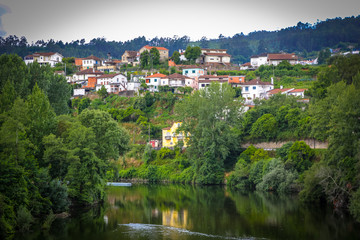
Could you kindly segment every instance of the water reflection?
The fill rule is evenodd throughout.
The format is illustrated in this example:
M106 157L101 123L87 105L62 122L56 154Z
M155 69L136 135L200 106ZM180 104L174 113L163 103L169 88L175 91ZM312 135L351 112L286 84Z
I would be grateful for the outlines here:
M216 186L209 186L205 187L184 185L134 185L130 187L109 187L106 204L98 208L93 208L88 211L78 214L74 214L73 218L56 220L49 232L42 232L40 228L25 236L17 236L17 239L151 239L182 239L186 240L199 239L325 239L358 239L360 235L360 225L356 223L347 215L336 216L331 209L301 205L296 197L288 196L279 196L269 193L243 193Z

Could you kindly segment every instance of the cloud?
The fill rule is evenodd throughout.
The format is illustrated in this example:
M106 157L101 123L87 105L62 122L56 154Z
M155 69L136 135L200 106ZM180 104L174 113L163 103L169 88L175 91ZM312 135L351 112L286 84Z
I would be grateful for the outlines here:
M7 6L0 3L0 37L2 37L6 35L6 32L3 26L1 17L3 17L1 16L7 13L11 13L11 9Z

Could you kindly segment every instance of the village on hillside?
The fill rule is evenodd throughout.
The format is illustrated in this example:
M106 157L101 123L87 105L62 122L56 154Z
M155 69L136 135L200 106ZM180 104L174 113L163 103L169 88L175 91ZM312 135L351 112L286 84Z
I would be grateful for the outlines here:
M262 65L272 65L277 66L281 61L286 61L293 65L300 63L296 54L279 53L275 54L264 54L251 57L251 62L239 66L231 64L231 55L228 54L226 49L201 49L201 53L193 65L177 65L169 56L169 50L163 47L144 46L138 51L125 51L120 60L112 58L109 53L107 59L101 59L95 56L91 56L84 58L75 58L75 65L78 71L72 75L66 77L69 84L77 85L74 89L74 97L81 97L99 90L104 87L109 94L118 94L124 96L133 96L141 90L147 90L151 92L158 92L161 87L169 87L174 93L180 88L189 87L193 90L198 90L206 88L211 82L225 83L242 89L241 93L247 105L253 105L253 99L267 99L273 94L280 92L284 94L299 96L304 99L304 93L306 89L281 89L274 89L274 82L264 82L259 79L255 79L245 82L245 75L217 75L211 73L217 70L231 69L232 70L254 70L258 68ZM121 65L129 64L137 67L140 63L140 55L145 51L149 51L153 48L156 48L160 54L160 62L168 62L168 67L175 67L177 71L183 73L175 73L167 75L152 71L147 71L146 75L133 75L127 76L127 72L120 72ZM26 64L36 61L41 65L47 64L53 67L58 63L62 62L63 56L58 53L35 53L25 57L24 60ZM185 55L185 51L180 50L180 60L186 61ZM303 64L315 64L316 60L311 62L300 62ZM66 75L65 71L56 73Z

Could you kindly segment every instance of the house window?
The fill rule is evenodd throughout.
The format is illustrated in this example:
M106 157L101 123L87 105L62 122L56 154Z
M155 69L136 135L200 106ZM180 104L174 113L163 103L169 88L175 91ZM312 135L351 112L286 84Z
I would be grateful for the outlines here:
M157 79L154 79L154 82L157 82Z
M157 86L154 86L155 89L157 89Z
M256 86L253 86L253 90L256 90Z
M192 70L192 73L195 73L195 70Z
M187 71L186 69L185 74L188 74L188 70Z
M245 87L245 91L249 91L249 87Z
M201 87L205 87L205 84L201 84Z

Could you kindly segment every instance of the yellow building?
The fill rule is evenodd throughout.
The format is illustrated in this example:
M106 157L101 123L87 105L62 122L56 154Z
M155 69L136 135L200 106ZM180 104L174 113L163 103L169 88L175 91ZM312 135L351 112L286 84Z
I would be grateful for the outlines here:
M179 127L180 127L182 123L180 122L176 122L170 127L162 129L162 146L165 147L172 148L176 146L179 141L183 141L184 143L184 147L188 146L186 144L188 140L185 135L184 132L180 132L178 133L176 132L178 128Z

